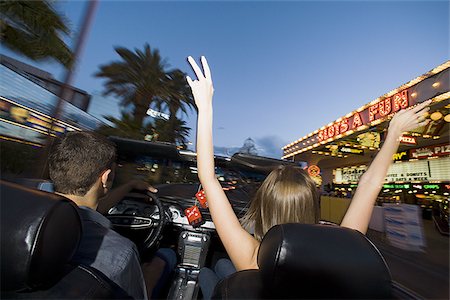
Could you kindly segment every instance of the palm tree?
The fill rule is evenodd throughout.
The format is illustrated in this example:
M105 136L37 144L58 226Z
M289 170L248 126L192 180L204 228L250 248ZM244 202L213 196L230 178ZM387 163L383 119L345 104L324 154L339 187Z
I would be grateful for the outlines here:
M26 1L16 1L0 0L0 36L2 44L12 50L34 60L41 60L51 58L55 59L67 68L70 68L73 62L73 53L61 38L61 35L69 35L69 30L64 19L56 12L52 6L51 1L44 0Z
M133 105L133 114L135 123L142 126L149 106L154 102L156 98L164 97L168 94L166 85L164 83L166 80L166 73L165 69L167 65L166 61L161 58L158 48L152 50L148 44L146 44L143 51L136 49L134 51L121 47L116 47L115 50L122 60L114 61L109 64L100 66L100 70L94 76L99 77L106 78L104 95L108 95L112 94L121 98L123 106Z
M160 139L172 143L180 142L183 144L186 140L186 136L189 132L190 128L184 127L185 122L177 118L177 113L180 111L187 115L187 108L195 108L195 105L191 90L186 80L186 74L178 69L169 72L168 71L166 84L168 93L166 97L157 99L155 107L156 106L158 110L168 110L169 114L169 118L166 122L168 123L164 127L165 132L160 132ZM184 130L186 128L186 133Z
M106 136L118 136L122 137L142 140L148 134L152 132L153 126L149 124L143 127L135 122L134 118L127 113L122 112L122 115L120 119L115 118L111 116L104 117L113 124L113 127L105 125L97 129L96 131Z
M190 128L186 126L186 122L177 118L174 118L173 123L169 123L168 121L160 119L156 120L154 125L155 131L159 134L158 140L168 142L175 142L185 147L187 143L187 137L189 133Z

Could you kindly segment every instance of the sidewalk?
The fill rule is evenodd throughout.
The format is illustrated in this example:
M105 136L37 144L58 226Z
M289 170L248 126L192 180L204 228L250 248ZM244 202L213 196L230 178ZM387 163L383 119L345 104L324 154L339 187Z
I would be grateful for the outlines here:
M367 231L367 236L378 248L383 255L391 271L393 280L412 290L426 299L449 299L449 236L441 235L430 220L423 220L424 232L426 242L426 246L423 252L408 251L393 247L385 237L384 233L371 230Z

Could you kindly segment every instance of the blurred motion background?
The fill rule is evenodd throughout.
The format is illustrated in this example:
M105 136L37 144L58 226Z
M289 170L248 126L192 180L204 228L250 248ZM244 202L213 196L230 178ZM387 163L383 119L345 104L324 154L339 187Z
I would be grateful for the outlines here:
M430 113L431 125L408 135L416 142L405 140L397 154L376 206L368 236L379 248L385 257L394 278L420 299L449 299L449 194L450 190L449 95L449 1L444 1L162 1L0 1L1 28L0 62L0 165L2 179L46 178L46 153L54 138L69 131L84 130L96 131L105 135L174 144L181 150L194 150L196 110L185 76L193 74L185 60L188 55L208 57L216 90L214 127L215 153L221 157L241 153L292 160L314 172L321 194L322 219L340 223L359 178L383 141L388 118L383 118L348 136L330 138L327 143L313 148L308 142L335 121L403 91L407 91L410 105L434 98Z

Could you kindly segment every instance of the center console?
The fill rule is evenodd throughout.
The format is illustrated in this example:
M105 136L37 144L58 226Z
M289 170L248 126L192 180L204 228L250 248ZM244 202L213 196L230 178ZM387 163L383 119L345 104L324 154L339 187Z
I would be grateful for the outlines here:
M172 299L187 300L196 299L199 291L198 280L198 276L200 269L204 266L207 254L210 244L211 235L207 232L199 231L190 231L186 230L179 233L178 244L178 253L180 256L180 262L175 271L175 278L169 292L168 299Z

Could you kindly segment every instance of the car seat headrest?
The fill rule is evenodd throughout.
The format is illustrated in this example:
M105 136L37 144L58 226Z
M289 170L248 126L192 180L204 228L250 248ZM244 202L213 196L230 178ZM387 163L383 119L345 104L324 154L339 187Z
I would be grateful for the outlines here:
M366 298L379 299L389 298L391 294L391 278L389 270L383 258L374 245L360 232L339 226L299 224L283 224L272 227L266 234L261 244L258 255L258 264L260 269L263 286L272 294L278 298L330 298L362 299Z
M1 201L1 291L17 291L30 289L53 284L63 273L67 267L78 246L81 235L81 224L76 205L71 201L61 196L23 187L19 185L0 180Z

